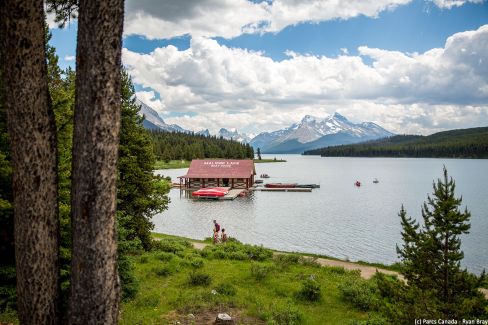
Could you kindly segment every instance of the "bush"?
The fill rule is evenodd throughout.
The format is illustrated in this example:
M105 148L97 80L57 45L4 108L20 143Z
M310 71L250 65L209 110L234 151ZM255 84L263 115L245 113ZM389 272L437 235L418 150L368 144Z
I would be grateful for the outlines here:
M297 292L297 296L300 300L304 300L313 302L318 301L321 299L321 291L320 284L316 281L315 276L311 275L306 279L302 282L302 286L300 290Z
M241 244L237 242L229 242L224 245L214 245L205 247L203 251L199 253L201 256L211 258L221 259L244 260L250 260L263 261L271 258L273 254L271 250L264 248L260 246L253 246L249 245Z
M156 275L163 277L169 276L170 275L174 273L174 269L170 268L169 266L165 265L165 266L157 268L154 268L153 271Z
M188 280L188 284L192 285L193 286L209 286L212 280L211 276L209 274L203 273L191 272L189 275Z
M279 268L282 269L286 269L291 265L296 265L300 263L301 258L299 255L289 254L279 254L273 257L274 261Z
M188 241L180 239L176 239L164 238L162 239L153 241L152 250L155 251L159 251L171 253L178 255L181 255L185 249L193 247L192 246L192 244Z
M250 270L251 272L251 276L257 280L260 281L266 278L273 269L274 268L268 265L264 265L255 263L252 263L251 266Z
M291 304L283 305L279 304L271 306L270 316L268 320L268 324L279 325L295 325L303 323L303 316L297 307Z
M190 260L190 265L194 268L200 268L204 266L204 260L201 258L194 258Z
M339 289L344 299L349 302L357 308L363 311L367 311L375 309L378 303L378 299L376 295L377 289L377 285L373 281L369 281L363 280L359 278L355 278L351 279L346 279L340 286L339 284Z
M171 253L163 252L161 252L156 256L158 260L164 261L166 262L172 260L175 255Z
M219 294L227 296L235 296L237 291L236 290L236 289L232 284L228 283L220 283L216 288L216 290Z

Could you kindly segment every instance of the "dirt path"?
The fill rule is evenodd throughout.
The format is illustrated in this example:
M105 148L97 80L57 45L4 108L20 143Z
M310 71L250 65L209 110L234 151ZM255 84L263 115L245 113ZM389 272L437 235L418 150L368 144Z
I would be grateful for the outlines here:
M347 270L359 270L362 278L366 279L370 279L377 271L385 274L398 276L399 279L403 279L403 276L397 272L389 270L379 268L371 266L363 265L351 262L342 261L323 258L319 258L315 261L323 266L342 267ZM193 247L200 250L204 248L210 244L198 242L192 242ZM488 300L488 289L480 288L479 290L484 294ZM273 253L276 254L287 254L285 253Z
M349 262L335 260L323 258L319 258L315 261L323 266L342 267L347 270L359 270L361 275L365 279L369 279L378 271L382 273L392 275L397 275L399 278L403 278L399 273L392 271L375 267ZM193 247L200 250L204 248L210 244L198 242L192 242ZM283 253L279 252L273 254L287 254Z

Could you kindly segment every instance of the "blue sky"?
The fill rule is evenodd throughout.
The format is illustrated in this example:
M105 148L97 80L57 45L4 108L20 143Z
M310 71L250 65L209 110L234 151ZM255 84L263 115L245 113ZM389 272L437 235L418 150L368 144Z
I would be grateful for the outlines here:
M322 117L337 111L354 121L372 120L395 132L430 133L446 129L488 125L488 89L486 77L481 74L488 64L487 45L488 3L484 1L365 0L347 1L331 4L327 1L303 1L298 5L292 1L282 0L266 3L253 3L243 0L223 1L217 7L210 1L173 2L171 8L157 1L135 1L127 0L123 60L133 78L139 98L157 110L166 121L196 130L207 128L214 131L221 127L234 128L251 133L274 130L291 124L306 114ZM56 47L62 67L74 66L77 21L62 29L53 28L51 44Z

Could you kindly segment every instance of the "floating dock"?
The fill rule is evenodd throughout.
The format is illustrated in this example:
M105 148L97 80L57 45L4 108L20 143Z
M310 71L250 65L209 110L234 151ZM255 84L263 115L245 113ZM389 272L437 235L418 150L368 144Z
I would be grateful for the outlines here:
M296 188L298 187L292 188L274 188L258 187L254 187L256 188L251 188L252 190L259 191L281 192L312 192L312 188Z
M225 196L218 198L221 200L233 200L237 197L244 191L247 191L244 189L231 189Z

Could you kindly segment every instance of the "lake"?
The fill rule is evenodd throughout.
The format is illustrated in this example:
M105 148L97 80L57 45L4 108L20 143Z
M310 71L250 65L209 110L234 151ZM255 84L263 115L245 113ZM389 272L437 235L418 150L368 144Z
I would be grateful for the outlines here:
M411 217L421 220L421 206L432 191L432 182L442 176L443 164L456 182L456 196L463 196L463 210L466 205L472 216L470 234L462 237L462 248L466 254L462 264L472 272L479 274L484 268L488 268L488 160L449 159L379 158L340 158L294 155L276 155L277 158L287 159L286 163L268 163L256 164L256 175L266 173L270 175L269 182L318 183L321 187L309 193L285 192L254 192L248 197L238 198L233 201L199 201L180 195L180 189L172 189L170 193L171 202L167 210L153 217L156 232L200 239L212 236L213 218L217 220L229 235L245 243L256 244L279 250L320 254L353 261L358 260L390 264L397 261L396 244L401 245L401 227L398 215L402 203ZM186 174L186 169L159 170L157 173L172 177L173 181L177 181L176 177ZM360 188L353 186L356 179L363 183ZM263 155L263 158L273 158L275 155ZM375 177L380 181L377 185L372 182Z

